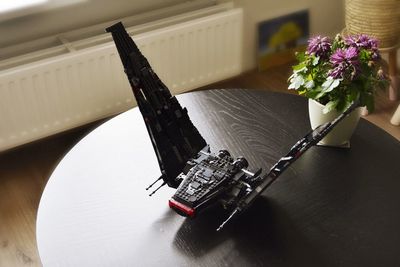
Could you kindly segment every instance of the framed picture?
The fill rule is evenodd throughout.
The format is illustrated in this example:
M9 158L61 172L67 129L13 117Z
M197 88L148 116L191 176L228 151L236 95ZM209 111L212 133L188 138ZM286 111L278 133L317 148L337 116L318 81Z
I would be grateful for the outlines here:
M308 10L303 10L298 12L293 13L259 23L258 28L258 66L261 71L271 67L284 64L294 60L296 51L300 51L305 49L309 35L309 14Z

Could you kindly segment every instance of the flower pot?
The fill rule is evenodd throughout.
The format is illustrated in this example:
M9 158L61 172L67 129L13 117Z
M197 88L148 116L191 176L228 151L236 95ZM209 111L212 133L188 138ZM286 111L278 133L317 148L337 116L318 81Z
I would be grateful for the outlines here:
M361 115L361 108L358 108L345 118L325 137L317 144L321 145L330 146L346 147L350 147L350 139L357 125ZM324 106L316 101L309 98L309 116L312 130L320 125L333 120L341 114L334 110L326 114L323 113Z

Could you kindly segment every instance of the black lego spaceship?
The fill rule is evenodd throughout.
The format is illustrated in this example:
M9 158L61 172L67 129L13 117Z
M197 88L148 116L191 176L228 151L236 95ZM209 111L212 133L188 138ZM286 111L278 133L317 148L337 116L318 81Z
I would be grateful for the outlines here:
M161 185L149 195L153 194L164 185L178 189L169 201L169 206L179 214L188 217L195 217L203 209L217 202L221 203L224 208L231 211L231 215L219 226L218 231L232 218L243 211L292 163L297 159L309 148L315 145L324 137L344 118L360 104L354 102L346 111L333 121L322 125L309 133L298 141L285 156L280 159L269 171L265 172L260 168L253 172L248 169L248 161L243 157L233 158L227 150L222 150L212 154L207 143L190 120L187 109L181 107L178 101L158 77L127 32L120 21L106 29L112 35L134 95L143 118L159 163L161 175L148 189L155 185L158 181L162 181Z

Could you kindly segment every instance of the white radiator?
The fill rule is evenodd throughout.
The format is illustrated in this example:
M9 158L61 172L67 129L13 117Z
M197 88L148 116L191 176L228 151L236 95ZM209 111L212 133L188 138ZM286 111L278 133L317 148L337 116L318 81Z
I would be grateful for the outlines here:
M65 45L51 48L28 54L25 62L23 56L0 61L0 100L0 152L16 146L122 112L134 106L134 101L129 84L123 71L117 51L108 33L97 36L71 42L63 38L59 38ZM242 10L224 7L220 12L206 12L203 16L195 15L193 19L172 23L170 18L166 19L166 27L152 27L151 23L144 24L142 29L153 29L134 35L134 39L157 73L175 95L176 94L236 75L241 72L241 58ZM137 31L137 26L127 28L129 33ZM158 20L155 24L161 25L164 20Z

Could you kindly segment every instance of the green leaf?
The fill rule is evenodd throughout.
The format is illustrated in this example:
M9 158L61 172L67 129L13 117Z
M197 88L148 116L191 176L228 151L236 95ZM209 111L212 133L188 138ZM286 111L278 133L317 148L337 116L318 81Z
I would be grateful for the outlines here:
M339 99L337 105L335 107L336 110L340 112L343 112L347 107L351 105L351 102L347 102L347 101L343 99Z
M305 82L304 87L308 89L312 89L315 85L314 81L312 80L307 80L309 81Z
M307 71L307 68L305 63L303 62L299 64L292 67L294 73L304 72Z
M323 91L318 91L318 94L316 94L315 98L312 98L316 100L321 98L321 97L325 96L326 93Z
M293 73L288 79L287 81L291 83L292 79L298 75L297 73Z
M357 98L358 99L360 94L359 91L355 90L349 90L349 93L346 98L348 99L346 100L350 103L354 102Z
M360 49L359 53L359 57L361 61L367 62L367 61L371 60L372 53L371 52L364 49Z
M329 102L325 105L325 106L323 110L323 113L326 114L335 109L338 103L338 100L334 100Z
M300 88L304 83L305 82L303 77L300 75L296 75L289 81L291 82L288 88L289 89L294 89L296 90Z
M319 86L317 87L312 90L307 91L306 96L306 97L316 100L320 97L316 97L321 93L321 89L323 89Z
M297 52L296 55L296 59L300 62L304 61L305 59L305 53L303 52Z
M320 57L314 57L312 63L313 66L316 66L319 62Z
M346 101L345 103L344 101L344 105L343 108L339 111L343 111L350 107L353 102L354 101L348 102L350 101ZM338 111L338 108L339 104L336 108Z
M337 87L340 83L341 79L333 79L332 77L328 77L326 81L322 84L322 91L326 92L324 93L330 92Z
M367 108L369 112L373 112L374 110L374 99L373 95L367 94L366 94L364 99L365 101L365 105Z

